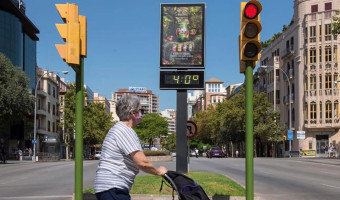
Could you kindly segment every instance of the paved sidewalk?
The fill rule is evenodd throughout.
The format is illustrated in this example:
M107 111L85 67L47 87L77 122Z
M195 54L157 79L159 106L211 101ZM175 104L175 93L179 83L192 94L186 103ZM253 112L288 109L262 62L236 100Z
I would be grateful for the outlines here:
M155 195L137 194L131 194L131 200L173 200L173 199L172 195ZM231 196L217 196L211 197L212 196L208 197L212 200L245 200L246 198L247 197ZM96 200L95 195L91 194L86 194L83 196L83 200ZM256 197L254 197L254 200L260 200L260 198ZM178 200L177 195L175 195L175 200Z

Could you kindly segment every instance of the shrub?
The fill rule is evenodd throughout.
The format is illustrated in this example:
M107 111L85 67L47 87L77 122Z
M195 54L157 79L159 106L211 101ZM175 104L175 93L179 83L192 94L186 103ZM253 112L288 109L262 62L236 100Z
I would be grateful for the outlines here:
M170 152L168 151L154 151L146 150L148 151L144 151L144 154L147 156L166 156L170 155Z

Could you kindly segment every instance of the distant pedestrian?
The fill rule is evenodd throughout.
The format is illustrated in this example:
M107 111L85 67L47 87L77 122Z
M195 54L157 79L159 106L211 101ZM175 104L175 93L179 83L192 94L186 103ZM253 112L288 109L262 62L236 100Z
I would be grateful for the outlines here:
M148 160L143 151L138 137L133 128L134 127L141 122L143 113L141 109L141 105L138 97L136 96L124 94L119 100L116 105L116 112L120 120L108 132L103 142L100 161L96 173L94 188L98 200L131 200L129 192L136 176L140 169L146 172L154 175L163 176L167 171L166 167L161 166L157 168Z
M235 153L237 158L238 156L239 158L239 151L237 149Z
M195 149L195 153L197 159L199 155L199 150L196 148Z

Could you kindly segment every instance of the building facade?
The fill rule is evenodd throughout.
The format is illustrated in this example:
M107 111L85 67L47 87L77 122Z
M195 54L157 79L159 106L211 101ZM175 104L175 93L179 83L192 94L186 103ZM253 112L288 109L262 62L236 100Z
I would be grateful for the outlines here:
M39 39L36 35L40 32L25 14L26 7L23 1L15 0L0 0L0 52L4 54L11 61L14 66L18 66L26 75L29 79L29 87L33 93L35 88L36 78L36 69L37 65L36 52L36 43ZM31 140L33 135L33 129L26 126L24 120L18 120L19 122L15 124L10 124L2 130L0 132L0 136L1 142L3 142L8 154L8 158L12 158L18 149L24 150L27 148L32 148ZM33 117L31 119L33 123Z
M144 108L145 113L159 113L159 96L155 94L153 94L151 90L148 90L144 87L131 87L128 89L118 89L118 91L114 93L114 97L112 100L116 102L118 101L123 94L134 95L138 96L139 97L142 108L143 110Z
M254 87L257 92L266 92L269 100L272 104L274 109L280 111L281 119L281 123L284 124L293 131L292 150L303 150L304 154L320 157L325 157L330 155L328 150L331 146L339 156L340 142L339 100L340 96L339 91L340 85L336 84L339 79L339 57L338 48L340 41L340 37L332 34L332 17L336 15L335 11L340 9L340 1L334 0L294 0L294 14L291 23L285 31L262 51L260 63L262 67L258 68L254 78L255 82ZM289 149L286 141L285 150Z
M37 118L36 122L37 144L37 152L39 157L39 153L60 153L59 133L60 134L58 125L60 121L59 108L60 108L59 99L59 85L62 85L60 77L53 73L46 70L42 70L41 68L37 68L37 79L40 80L37 86L36 96L37 96L36 102L37 102L36 110Z
M99 93L96 93L95 91L94 96L93 102L96 103L102 103L105 109L107 115L110 115L110 109L111 105L109 101L106 97L102 96L99 96Z
M172 134L176 132L176 111L173 109L166 109L160 113L162 117L166 119L168 123L168 134Z

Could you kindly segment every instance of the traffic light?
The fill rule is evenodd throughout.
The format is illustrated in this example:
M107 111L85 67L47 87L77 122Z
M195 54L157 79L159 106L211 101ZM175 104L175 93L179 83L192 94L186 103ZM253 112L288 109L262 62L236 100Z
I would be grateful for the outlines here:
M78 10L78 6L75 4L66 3L68 4L56 4L56 7L62 19L66 24L55 24L61 36L66 43L67 44L56 44L56 47L61 57L64 61L70 65L80 65L80 27ZM85 51L86 53L86 48Z
M80 31L80 55L84 56L85 58L87 55L87 21L85 16L79 15Z
M255 0L253 0L246 2L241 2L241 27L239 39L239 44L240 68L240 72L244 74L245 68L245 61L252 61L256 62L260 57L260 53L262 46L260 42L260 34L262 27L260 21L260 13L262 9L261 3ZM255 67L256 63L252 65Z
M283 135L283 140L286 141L287 140L287 136L285 135Z

